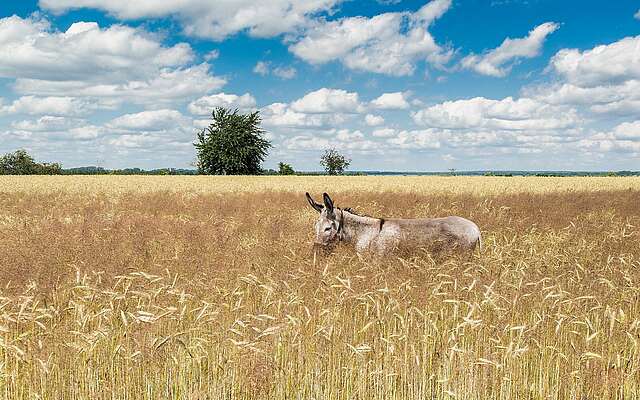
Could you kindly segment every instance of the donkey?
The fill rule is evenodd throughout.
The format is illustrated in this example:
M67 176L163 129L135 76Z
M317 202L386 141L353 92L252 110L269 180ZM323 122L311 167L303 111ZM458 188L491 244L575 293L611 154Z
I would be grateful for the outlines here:
M387 254L399 248L410 250L425 248L447 250L473 251L477 246L482 250L481 234L479 228L474 222L458 216L451 216L442 218L402 219L387 219L370 217L358 215L349 208L342 209L334 206L333 201L327 193L323 193L323 205L315 201L307 192L306 197L310 205L320 214L315 226L315 236L314 245L329 250L339 242L344 242L355 246L357 253L373 252L379 255Z

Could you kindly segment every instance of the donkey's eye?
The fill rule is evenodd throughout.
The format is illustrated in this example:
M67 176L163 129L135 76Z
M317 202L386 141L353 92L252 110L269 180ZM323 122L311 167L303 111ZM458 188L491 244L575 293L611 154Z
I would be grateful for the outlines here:
M332 227L327 227L326 229L325 227L325 232L332 230Z

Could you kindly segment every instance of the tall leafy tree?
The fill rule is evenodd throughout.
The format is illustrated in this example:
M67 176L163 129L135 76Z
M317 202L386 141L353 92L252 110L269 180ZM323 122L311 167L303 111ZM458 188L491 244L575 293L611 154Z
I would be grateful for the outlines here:
M291 165L286 163L280 162L278 164L278 173L281 175L291 175L295 174L295 172Z
M265 131L260 127L261 119L258 111L246 114L239 113L237 109L233 111L219 106L212 111L212 123L197 135L197 140L194 144L197 150L197 164L199 172L203 174L244 175L261 173L261 164L267 156L271 143L264 137Z
M332 148L333 149L327 149L321 157L320 165L322 166L329 175L339 175L343 174L345 169L351 164L351 160L347 158L343 155L339 153L336 149Z
M12 153L8 153L0 157L0 175L56 175L62 173L62 169L59 163L37 163L31 155L30 156L26 150L20 149Z

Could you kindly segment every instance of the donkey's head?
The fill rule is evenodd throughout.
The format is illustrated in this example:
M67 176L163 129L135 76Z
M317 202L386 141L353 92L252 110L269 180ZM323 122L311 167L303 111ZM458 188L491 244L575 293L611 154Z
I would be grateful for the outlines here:
M336 244L341 239L342 223L342 211L338 209L334 208L333 202L327 193L323 193L323 199L324 205L318 203L306 192L306 197L310 205L319 213L319 217L315 225L315 232L316 236L314 241L315 245L319 245L326 248Z

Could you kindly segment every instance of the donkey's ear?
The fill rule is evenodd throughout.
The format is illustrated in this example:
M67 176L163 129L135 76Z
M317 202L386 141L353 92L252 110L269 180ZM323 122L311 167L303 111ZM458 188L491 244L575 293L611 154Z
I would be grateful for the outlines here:
M323 208L323 206L322 205L317 203L310 195L307 191L306 196L306 197L309 203L317 212L321 212Z
M334 206L332 200L327 193L323 193L323 198L325 206L326 207L328 212L333 213Z

